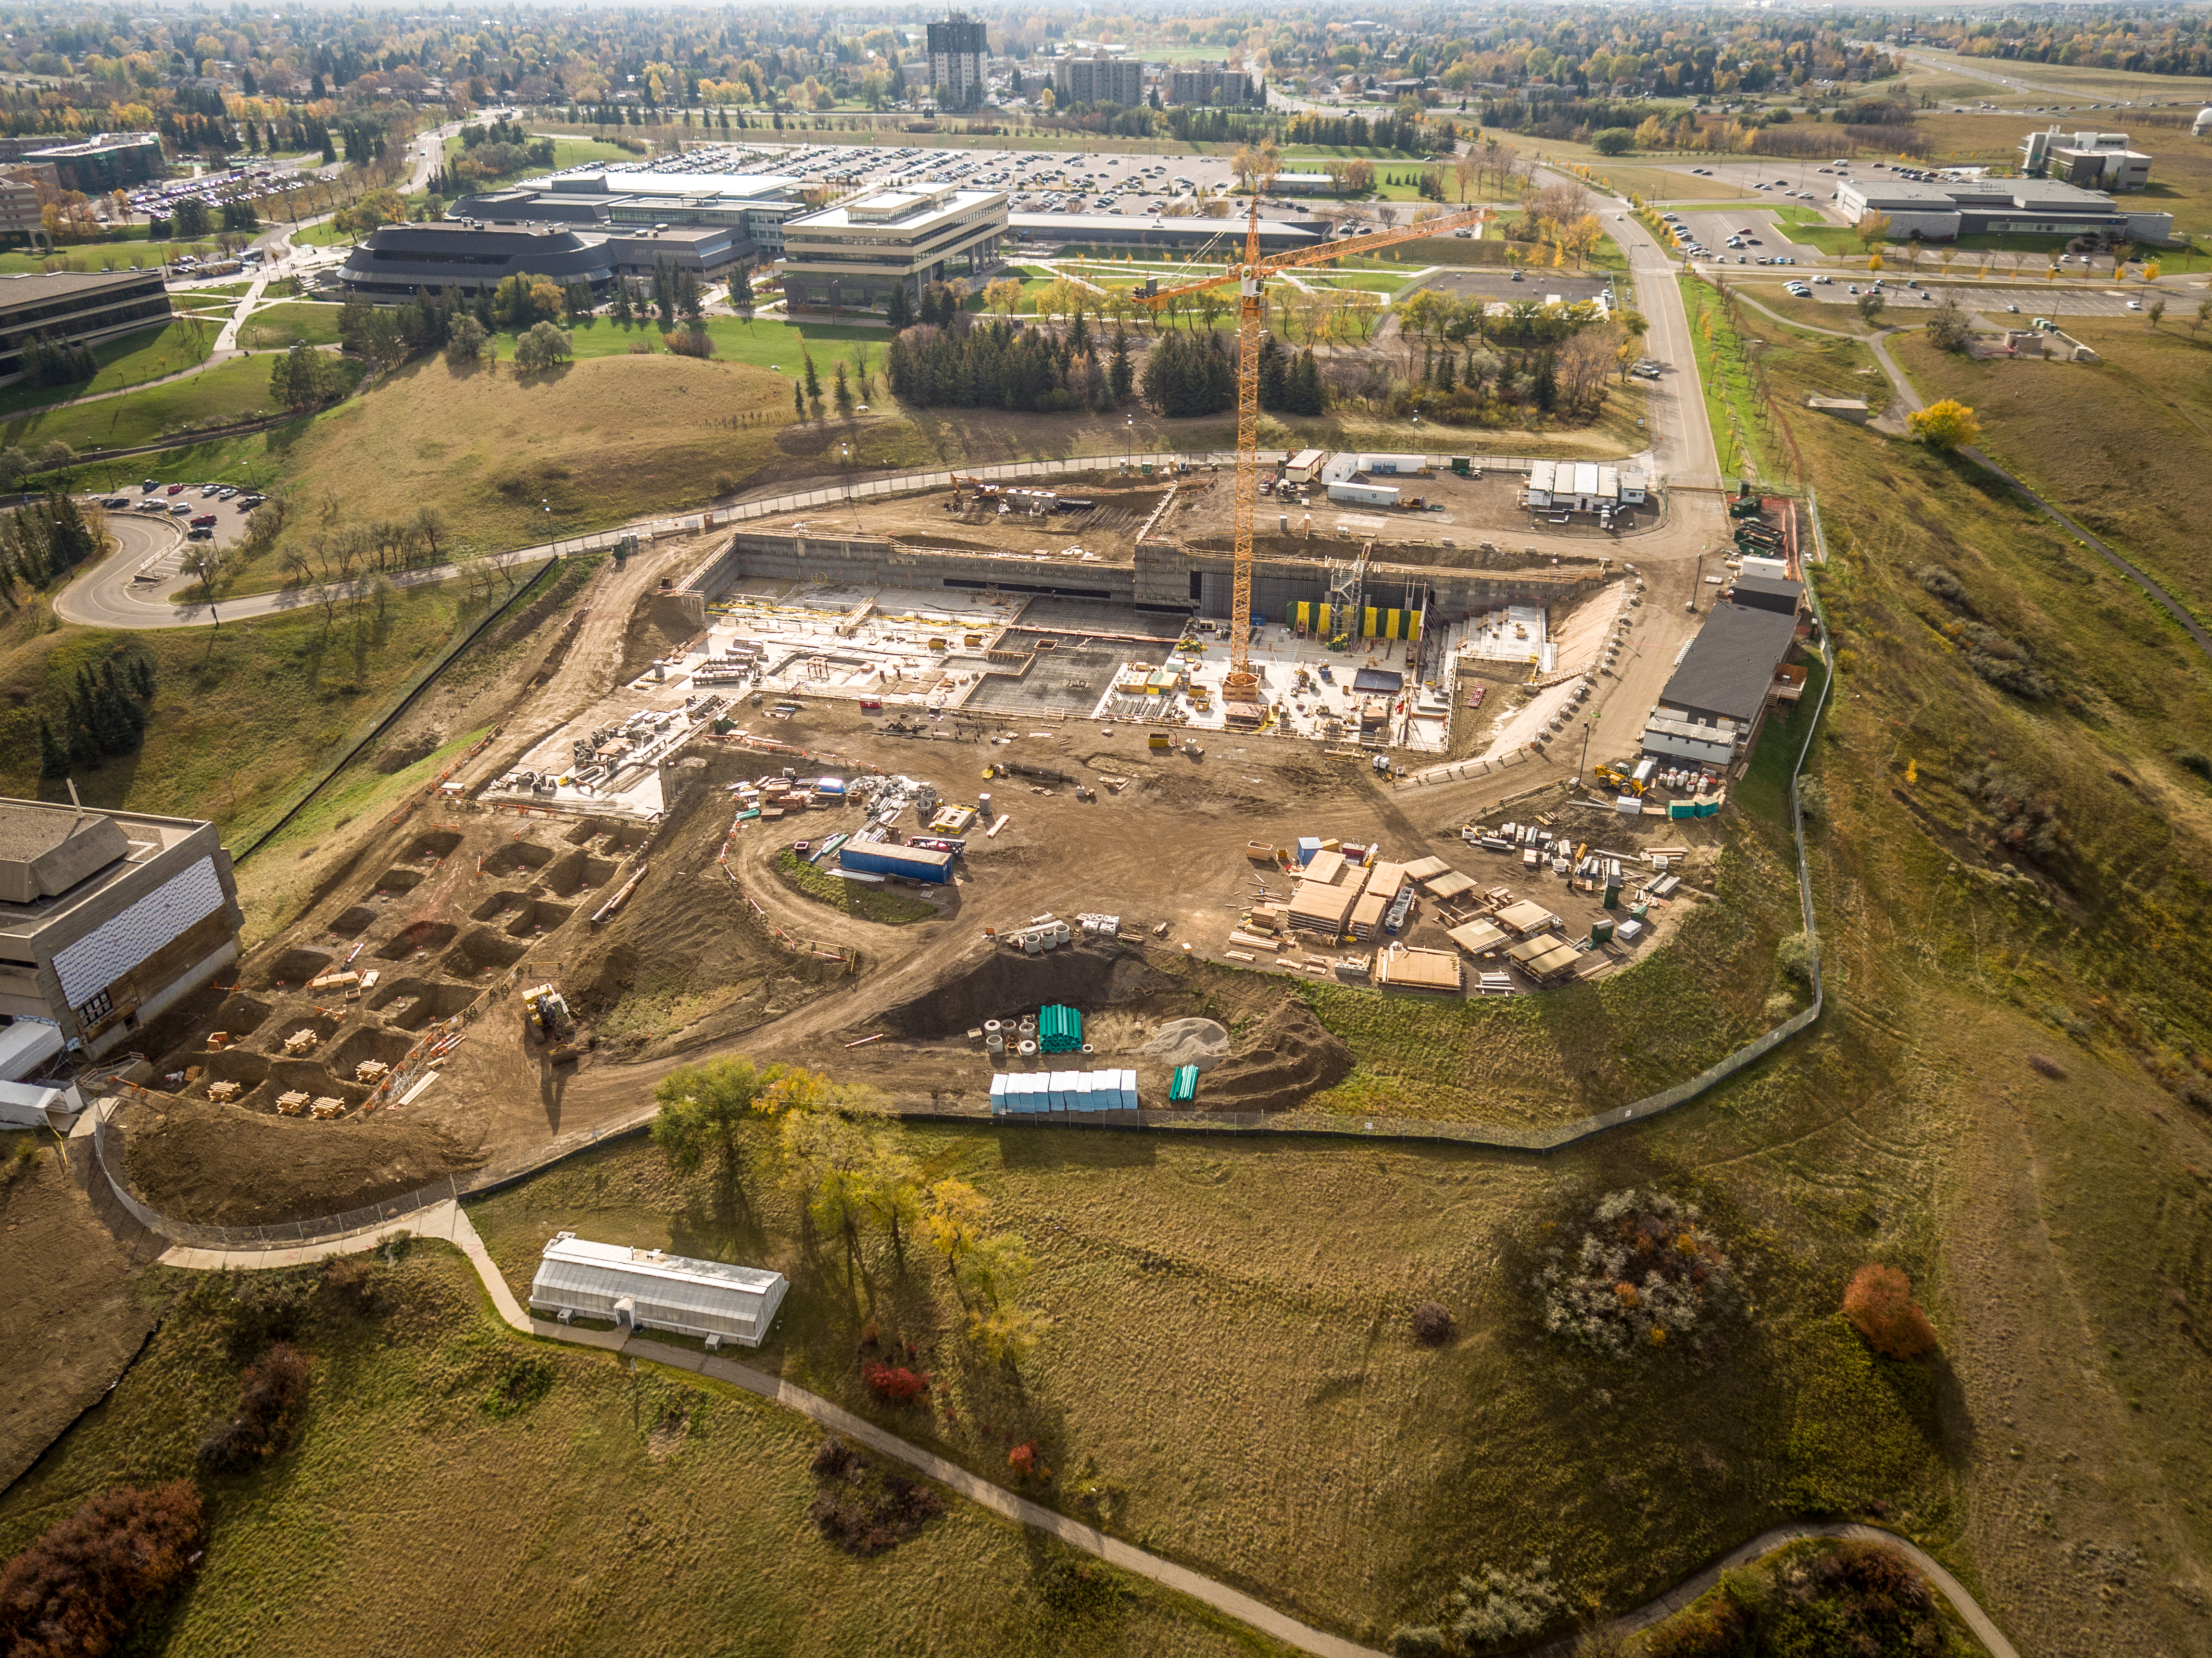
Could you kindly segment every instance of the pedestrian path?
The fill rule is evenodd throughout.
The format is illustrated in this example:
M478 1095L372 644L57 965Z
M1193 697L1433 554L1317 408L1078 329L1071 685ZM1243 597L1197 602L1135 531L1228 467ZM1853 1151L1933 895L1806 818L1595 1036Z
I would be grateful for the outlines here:
M448 1199L382 1228L298 1247L256 1251L211 1250L178 1246L161 1255L161 1265L184 1269L220 1271L289 1266L335 1255L368 1253L399 1236L436 1238L452 1243L469 1259L503 1322L519 1333L623 1354L726 1382L799 1414L931 1479L1004 1519L1051 1535L1066 1545L1203 1603L1287 1645L1320 1658L1384 1658L1377 1650L1309 1625L1233 1588L1030 1501L786 1380L739 1362L639 1337L565 1327L527 1315L460 1206ZM1756 1537L1668 1592L1614 1621L1624 1634L1650 1628L1691 1604L1717 1584L1723 1573L1808 1538L1884 1543L1908 1556L1958 1612L1993 1658L2019 1658L2018 1652L1956 1577L1916 1545L1891 1533L1857 1524L1803 1522L1779 1527ZM1540 1649L1531 1658L1565 1658L1579 1638L1571 1635Z

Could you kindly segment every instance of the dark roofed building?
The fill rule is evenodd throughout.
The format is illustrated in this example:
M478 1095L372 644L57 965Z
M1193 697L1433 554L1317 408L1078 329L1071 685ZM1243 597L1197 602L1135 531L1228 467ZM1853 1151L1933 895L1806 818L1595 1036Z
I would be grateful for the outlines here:
M541 275L562 286L581 281L602 297L613 277L613 261L605 234L539 223L491 224L465 220L392 225L380 227L348 256L338 278L348 291L366 298L399 301L421 292L470 294L494 287L508 275Z
M161 269L100 272L59 272L0 276L0 383L21 376L23 346L37 338L70 344L92 344L160 325L171 317L171 307Z
M1793 646L1796 625L1796 614L1723 602L1717 606L1676 666L1644 732L1643 749L1648 754L1694 760L1723 768L1753 741L1775 684L1777 671Z
M1731 602L1739 606L1796 616L1802 605L1804 591L1802 583L1769 576L1750 575L1737 577L1733 585Z

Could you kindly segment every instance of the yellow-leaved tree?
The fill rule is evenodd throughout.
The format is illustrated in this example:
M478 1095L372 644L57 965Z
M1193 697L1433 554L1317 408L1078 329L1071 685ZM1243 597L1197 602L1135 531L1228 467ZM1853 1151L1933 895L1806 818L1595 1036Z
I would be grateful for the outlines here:
M1906 424L1909 434L1932 449L1946 452L1974 443L1982 432L1972 409L1948 398L1906 416Z

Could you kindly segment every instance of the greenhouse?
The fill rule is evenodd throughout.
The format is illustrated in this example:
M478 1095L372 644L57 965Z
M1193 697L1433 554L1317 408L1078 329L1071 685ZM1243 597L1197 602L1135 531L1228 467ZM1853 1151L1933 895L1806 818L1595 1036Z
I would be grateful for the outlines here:
M566 1322L577 1316L611 1321L620 1330L658 1329L757 1347L763 1339L788 1286L781 1274L763 1269L669 1255L662 1251L586 1241L564 1230L548 1242L530 1290L531 1310Z

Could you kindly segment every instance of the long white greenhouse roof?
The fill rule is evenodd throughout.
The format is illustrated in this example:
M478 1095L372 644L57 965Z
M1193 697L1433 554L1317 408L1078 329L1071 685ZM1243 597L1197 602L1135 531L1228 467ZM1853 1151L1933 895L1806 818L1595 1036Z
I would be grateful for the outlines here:
M617 1269L625 1278L655 1280L672 1284L696 1284L758 1299L766 1297L783 1281L781 1275L769 1270L667 1254L662 1251L589 1241L563 1231L549 1242L542 1254L544 1265L565 1264L603 1269Z

